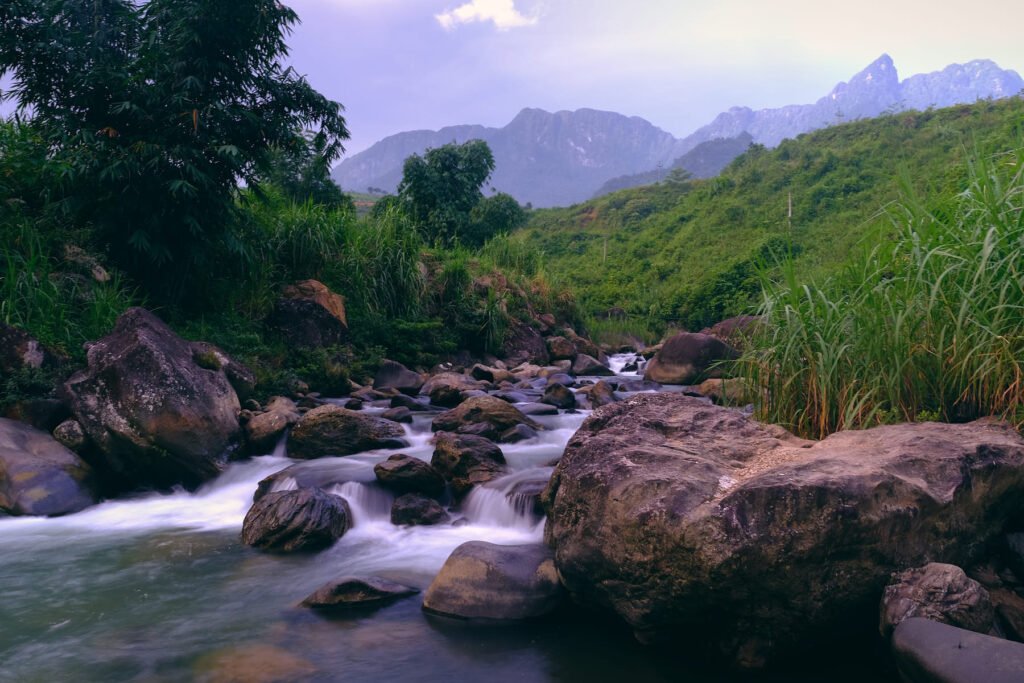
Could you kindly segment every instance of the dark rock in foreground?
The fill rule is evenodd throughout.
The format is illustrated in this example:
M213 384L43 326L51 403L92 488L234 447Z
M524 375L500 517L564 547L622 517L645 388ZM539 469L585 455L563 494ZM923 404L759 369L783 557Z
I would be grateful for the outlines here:
M302 601L300 606L318 609L349 609L383 604L421 592L417 589L378 577L353 577L349 576L334 580L321 587Z
M49 435L16 421L0 418L0 511L15 515L30 515L53 516L77 512L97 502L92 471L84 461Z
M554 549L559 573L573 597L581 603L615 611L646 641L663 641L721 654L740 666L757 667L852 632L867 633L876 627L878 601L893 571L935 560L964 566L1024 510L1024 440L1007 425L982 422L958 425L930 423L900 425L836 434L819 443L800 441L780 428L758 424L739 411L708 405L698 399L668 394L642 395L597 410L571 439L544 496L549 514L545 538Z
M987 633L992 630L995 614L988 592L976 581L968 577L961 568L950 564L931 563L923 567L907 570L895 575L893 581L885 590L881 604L880 634L887 638L898 625L909 618L920 617L929 619L979 633Z
M564 592L560 584L550 550L542 545L501 546L480 541L472 541L459 546L449 557L425 594L423 607L427 612L465 619L520 620L544 616L557 608L563 600Z
M260 498L249 510L243 522L242 537L244 543L262 550L284 552L320 550L329 546L344 535L350 526L351 514L348 504L343 498L326 493L318 489L301 489L290 491L269 493Z
M894 631L892 648L897 667L904 681L911 683L1020 683L1024 678L1024 644L980 634L922 618L911 618L901 623Z
M330 405L325 405L307 412L294 428L288 442L288 453L290 457L309 459L332 455L343 456L379 448L400 448L408 445L404 439L405 430L395 422Z
M192 488L219 474L226 451L239 434L240 401L224 369L223 354L206 345L195 346L179 337L151 312L133 307L119 317L113 333L92 344L87 353L87 368L73 375L63 387L76 418L101 453L104 466L132 486L152 486L164 489L178 484Z

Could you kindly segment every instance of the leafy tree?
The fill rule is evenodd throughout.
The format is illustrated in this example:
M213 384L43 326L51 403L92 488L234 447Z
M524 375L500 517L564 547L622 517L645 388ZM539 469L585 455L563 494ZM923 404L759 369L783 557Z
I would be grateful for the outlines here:
M288 147L274 150L269 170L264 179L282 192L287 199L300 203L311 201L315 204L336 208L347 208L355 213L355 204L330 177L331 165L324 146L326 141L308 132L290 142Z
M314 129L313 147L326 162L337 157L348 134L340 105L317 93L304 78L279 63L288 54L285 39L298 16L276 0L6 0L0 4L0 73L12 75L14 86L7 95L32 116L63 170L76 218L92 222L115 260L160 298L180 295L201 265L211 269L210 254L241 246L230 238L239 184L256 186L267 173L275 149L291 149L305 141L300 131Z
M462 237L462 242L467 245L477 247L482 246L486 241L499 234L510 232L521 227L526 224L528 217L527 213L512 196L505 193L500 193L480 200L470 213L470 221Z
M466 232L471 220L470 213L483 198L481 189L495 168L494 158L488 145L483 140L474 140L461 144L451 143L435 149L429 149L423 156L413 155L406 160L403 169L403 178L398 189L398 195L403 205L412 217L422 228L428 240L452 243L461 238Z

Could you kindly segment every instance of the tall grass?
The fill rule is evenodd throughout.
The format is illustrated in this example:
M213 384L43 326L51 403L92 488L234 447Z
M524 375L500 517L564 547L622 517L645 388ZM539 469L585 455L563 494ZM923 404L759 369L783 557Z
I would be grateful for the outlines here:
M838 276L819 284L802 283L792 262L782 264L779 280L764 282L763 327L740 362L745 373L761 391L760 417L786 425L801 435L819 438L838 430L863 428L887 422L932 419L962 421L993 414L1024 424L1024 148L995 156L976 155L969 165L964 191L925 199L915 195L904 181L901 200L890 209L891 239L854 259Z

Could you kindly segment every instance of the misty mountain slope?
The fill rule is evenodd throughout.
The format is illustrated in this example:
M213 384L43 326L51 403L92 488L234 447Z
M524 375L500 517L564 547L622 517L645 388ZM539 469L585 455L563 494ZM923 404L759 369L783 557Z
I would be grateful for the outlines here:
M747 107L733 107L687 137L679 139L641 118L590 109L550 113L539 109L524 109L502 129L474 125L454 126L435 131L417 131L394 134L339 163L332 176L345 190L363 192L372 187L394 192L401 178L403 161L410 155L452 142L483 139L491 146L497 166L491 185L537 207L565 206L588 199L608 183L658 182L664 169L702 144L749 135L754 142L773 148L785 139L833 125L909 109L925 109L1016 95L1024 89L1024 81L1015 71L1002 69L989 59L951 65L940 71L912 76L902 81L891 58L886 54L814 103L758 110ZM714 174L687 168L696 175ZM714 166L721 162L716 150ZM626 182L623 176L640 176Z

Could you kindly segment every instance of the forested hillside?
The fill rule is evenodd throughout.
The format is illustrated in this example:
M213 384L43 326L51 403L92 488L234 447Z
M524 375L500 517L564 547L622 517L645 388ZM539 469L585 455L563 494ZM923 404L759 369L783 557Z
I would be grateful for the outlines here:
M544 253L547 272L572 283L582 306L592 314L620 306L638 326L674 323L694 330L749 308L760 294L756 265L791 251L801 276L811 278L832 273L868 235L885 237L885 208L899 195L902 182L921 192L956 193L964 187L965 159L975 149L992 152L1011 148L1020 138L1024 115L1024 100L1014 98L923 112L906 112L829 128L785 141L772 151L755 145L713 180L686 180L674 175L660 184L622 191L567 208L537 211L518 237Z

